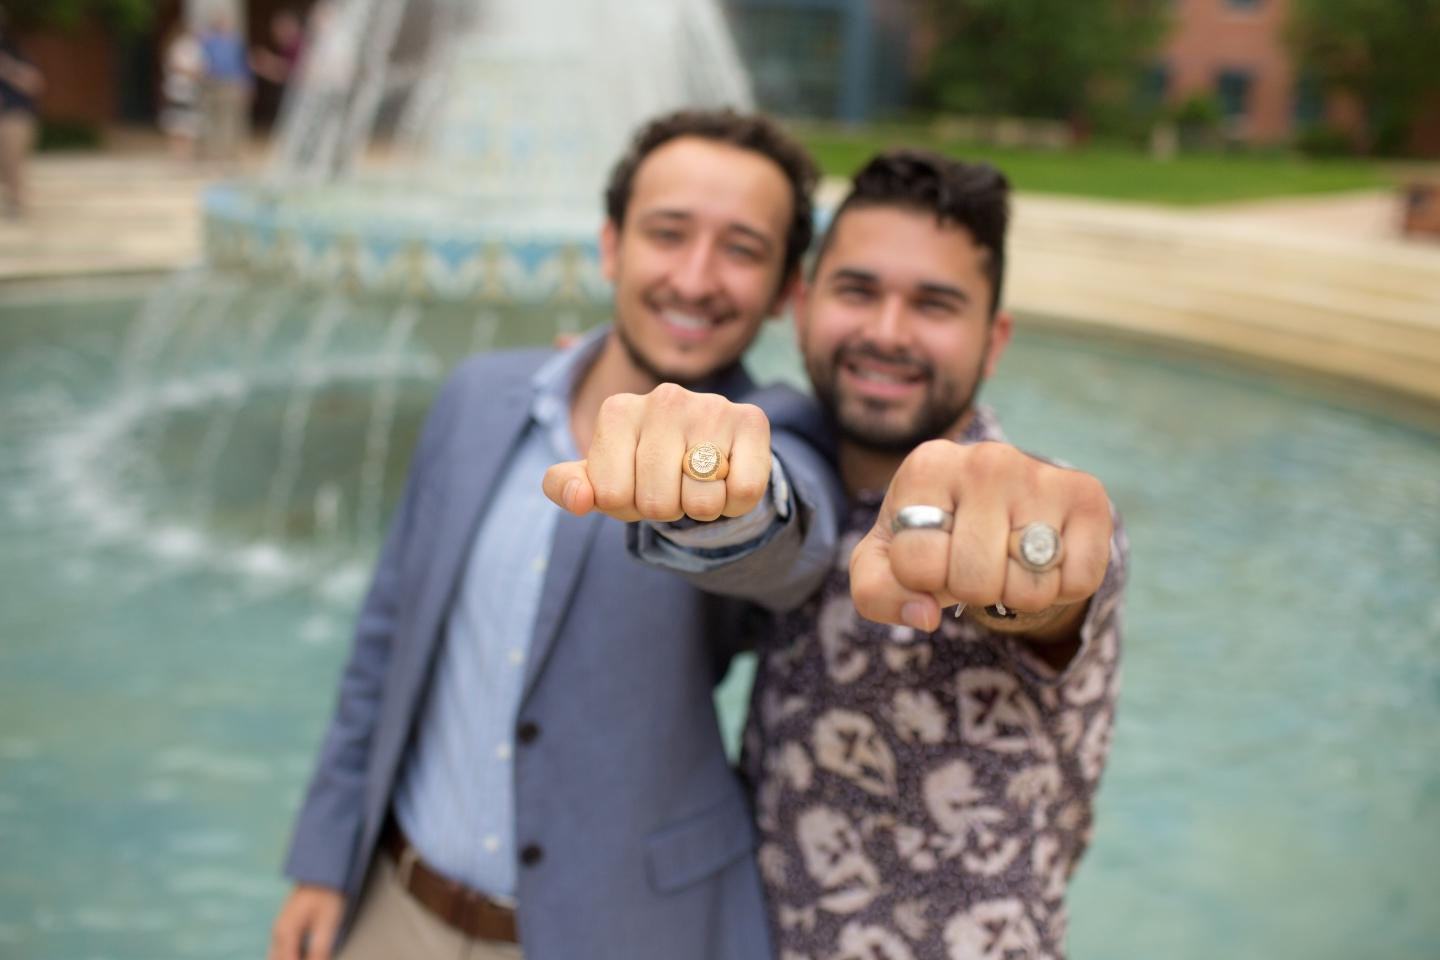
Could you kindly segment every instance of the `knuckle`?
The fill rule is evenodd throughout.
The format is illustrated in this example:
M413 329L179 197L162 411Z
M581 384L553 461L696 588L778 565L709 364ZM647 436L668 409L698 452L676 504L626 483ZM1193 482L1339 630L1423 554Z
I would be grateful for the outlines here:
M768 485L768 479L752 478L747 478L730 482L729 487L729 493L736 501L749 506L753 506L763 498Z
M598 483L593 486L595 504L602 511L612 511L630 506L631 496L629 491L616 485L608 483Z
M645 493L637 497L636 507L638 511L645 519L653 521L662 521L676 519L677 510L673 500L663 494L655 493Z
M662 382L655 387L649 395L649 399L653 405L661 409L672 409L685 402L690 393L675 383L667 382Z
M753 404L735 404L734 409L734 414L737 425L744 429L754 431L764 431L767 436L770 429L770 423L766 414L761 408Z
M990 469L1007 461L1010 448L1006 444L996 441L973 443L967 447L967 458Z
M943 467L953 461L959 446L951 441L947 440L929 440L915 448L910 456L916 467L927 471Z
M713 500L702 500L686 501L685 514L694 519L702 521L712 521L717 519L723 514L724 504Z
M632 423L637 417L637 403L642 403L644 399L630 394L614 394L602 401L596 418L597 435L601 435L621 425Z
M1079 506L1088 511L1104 517L1107 525L1110 521L1109 498L1103 485L1098 478L1088 474L1080 474L1076 484L1076 499Z

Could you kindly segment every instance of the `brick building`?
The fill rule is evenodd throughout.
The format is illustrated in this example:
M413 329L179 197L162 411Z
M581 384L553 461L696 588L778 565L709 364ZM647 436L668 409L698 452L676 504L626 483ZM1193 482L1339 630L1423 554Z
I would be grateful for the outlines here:
M1247 143L1268 144L1289 141L1296 129L1320 119L1321 106L1314 95L1308 94L1298 79L1285 46L1284 33L1290 0L1178 0L1173 8L1174 25L1150 84L1172 105L1198 94L1212 94L1223 113L1227 136Z

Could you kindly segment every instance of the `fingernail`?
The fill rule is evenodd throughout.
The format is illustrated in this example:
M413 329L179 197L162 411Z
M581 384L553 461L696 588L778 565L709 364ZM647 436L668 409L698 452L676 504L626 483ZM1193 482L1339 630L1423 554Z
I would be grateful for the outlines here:
M562 500L566 508L573 511L574 507L574 502L580 488L580 481L577 479L571 479L565 486L562 492Z
M901 609L901 619L906 625L916 629L928 632L931 628L928 623L928 610L925 604L919 601L911 601L904 604Z

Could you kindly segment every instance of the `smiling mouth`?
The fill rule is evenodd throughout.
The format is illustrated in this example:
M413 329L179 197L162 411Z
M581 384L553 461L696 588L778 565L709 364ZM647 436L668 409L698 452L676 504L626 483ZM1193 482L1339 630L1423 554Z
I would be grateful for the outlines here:
M917 365L888 363L864 358L851 357L841 362L841 369L862 393L872 396L886 398L905 396L924 385L928 378L927 372Z
M684 341L699 341L707 338L728 319L727 315L715 316L671 309L656 310L661 323L677 338Z

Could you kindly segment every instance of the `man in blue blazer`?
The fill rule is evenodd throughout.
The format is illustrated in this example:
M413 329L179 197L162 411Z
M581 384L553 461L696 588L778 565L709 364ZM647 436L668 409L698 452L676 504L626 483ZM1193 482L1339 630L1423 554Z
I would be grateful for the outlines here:
M757 396L769 418L740 400L753 390L738 361L763 321L790 297L811 232L813 166L802 150L763 118L719 112L674 114L644 127L612 173L601 245L603 266L614 287L614 323L565 351L499 352L465 361L443 387L426 424L359 620L335 711L295 831L285 872L297 883L274 924L271 958L456 957L543 960L754 960L771 955L747 802L724 753L710 694L742 636L740 605L706 595L626 554L626 526L614 518L557 512L540 489L550 464L607 454L589 447L597 417L634 417L658 434L769 448L762 472L743 471L719 484L681 477L678 459L666 459L676 483L670 501L629 488L598 491L610 513L654 520L727 518L692 530L672 523L675 541L703 550L739 545L775 555L777 576L753 585L748 596L778 608L808 595L823 577L834 548L833 479L822 459L785 425L787 397Z

